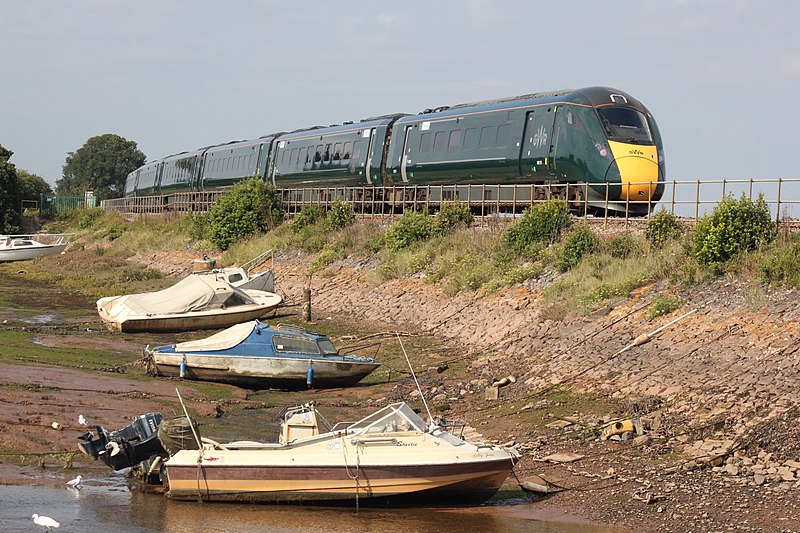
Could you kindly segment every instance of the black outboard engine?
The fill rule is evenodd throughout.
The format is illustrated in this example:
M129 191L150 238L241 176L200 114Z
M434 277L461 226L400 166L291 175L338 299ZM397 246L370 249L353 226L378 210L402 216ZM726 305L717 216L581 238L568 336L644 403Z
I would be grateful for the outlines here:
M115 471L135 466L155 455L169 456L158 439L158 428L162 418L161 413L151 413L135 417L130 425L110 433L101 426L94 426L96 437L90 432L77 437L85 442L79 444L82 451L96 459L100 460Z

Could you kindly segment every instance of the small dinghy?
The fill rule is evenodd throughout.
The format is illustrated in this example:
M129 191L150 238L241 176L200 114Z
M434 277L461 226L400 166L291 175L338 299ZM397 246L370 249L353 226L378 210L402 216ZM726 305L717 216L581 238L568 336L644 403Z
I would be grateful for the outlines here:
M197 380L222 382L250 389L297 389L309 387L344 387L354 385L381 365L375 359L339 352L327 336L311 332L299 327L281 324L273 327L264 322L256 320L236 325L204 339L145 349L146 354L151 358L158 375Z

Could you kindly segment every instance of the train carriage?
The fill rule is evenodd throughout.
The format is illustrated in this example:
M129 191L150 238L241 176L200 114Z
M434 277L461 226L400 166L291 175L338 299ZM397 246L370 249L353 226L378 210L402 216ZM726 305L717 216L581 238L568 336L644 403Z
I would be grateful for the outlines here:
M331 188L358 187L362 192L349 192L348 200L366 199L381 202L458 199L472 185L481 185L484 201L520 204L557 194L587 208L643 215L649 213L662 195L666 176L662 141L653 116L640 102L624 92L604 87L530 94L508 98L429 109L417 115L393 114L335 126L306 128L289 133L275 133L255 140L237 141L162 160L164 170L184 170L187 179L160 170L159 162L151 163L130 174L125 195L167 194L181 190L209 191L228 187L253 175L267 180L278 188L292 191L288 196L305 201L327 200ZM429 190L428 185L446 185L452 188ZM188 177L193 171L199 174L195 181Z

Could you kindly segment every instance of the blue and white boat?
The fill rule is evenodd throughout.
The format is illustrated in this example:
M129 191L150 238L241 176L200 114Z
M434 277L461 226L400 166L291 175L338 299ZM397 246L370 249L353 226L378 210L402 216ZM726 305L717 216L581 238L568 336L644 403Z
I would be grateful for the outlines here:
M301 327L279 324L273 328L259 319L235 325L204 339L157 347L153 349L146 347L145 351L151 358L158 375L195 380L222 382L250 389L291 389L353 386L381 365L375 359L339 352L327 336L310 332Z

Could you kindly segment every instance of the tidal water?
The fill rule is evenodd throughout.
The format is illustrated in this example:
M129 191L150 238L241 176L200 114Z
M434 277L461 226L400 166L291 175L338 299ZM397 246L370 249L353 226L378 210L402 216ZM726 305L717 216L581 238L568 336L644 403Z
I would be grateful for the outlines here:
M517 501L497 502L480 508L450 509L410 508L390 509L311 507L288 505L277 505L177 502L169 500L160 494L145 493L135 488L130 489L121 478L83 486L79 491L63 486L41 485L0 485L0 532L46 531L32 522L32 514L49 516L61 523L58 532L111 532L128 533L151 532L238 532L335 533L342 532L365 533L505 532L512 533L605 533L612 530L584 524L574 524L536 520L519 516L534 503Z

